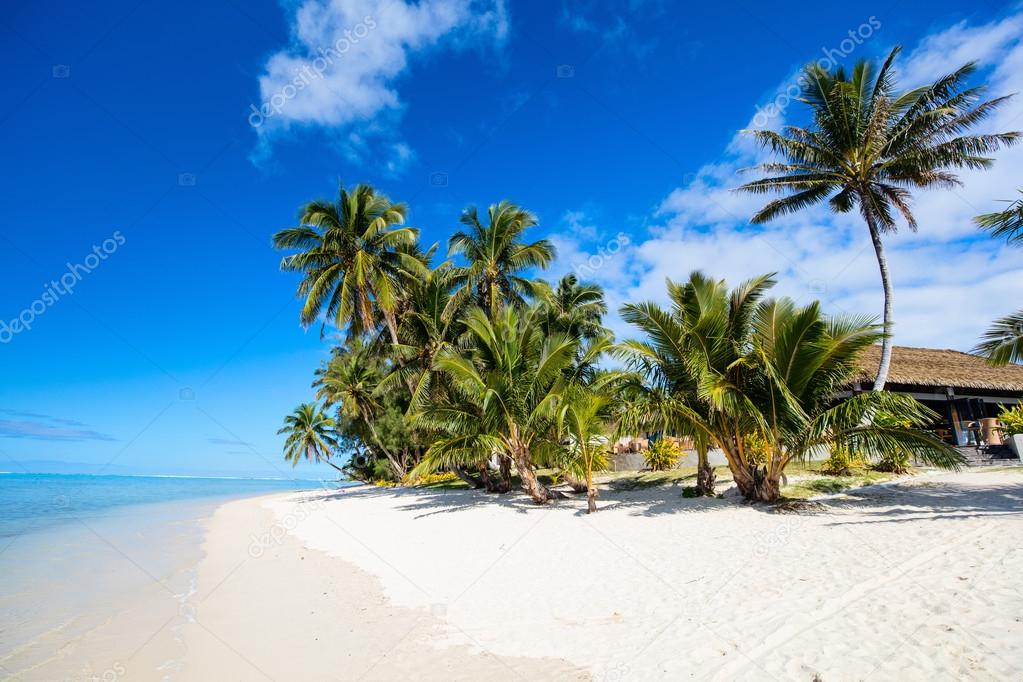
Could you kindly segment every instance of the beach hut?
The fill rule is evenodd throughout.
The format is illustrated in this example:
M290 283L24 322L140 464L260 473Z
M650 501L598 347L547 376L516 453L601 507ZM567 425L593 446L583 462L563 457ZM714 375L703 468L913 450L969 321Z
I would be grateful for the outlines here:
M961 447L1002 446L1002 439L996 427L998 414L1004 406L1014 406L1023 400L1023 366L1011 364L1003 367L992 367L983 357L954 350L895 346L885 390L911 395L942 417L929 427L947 442ZM880 346L870 347L861 357L859 376L843 397L871 389L880 357Z

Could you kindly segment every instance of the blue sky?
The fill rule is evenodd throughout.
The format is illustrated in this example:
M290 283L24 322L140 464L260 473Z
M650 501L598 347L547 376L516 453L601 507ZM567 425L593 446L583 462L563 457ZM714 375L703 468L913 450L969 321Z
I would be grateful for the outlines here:
M4 105L0 111L5 178L0 200L0 320L29 319L31 328L0 334L0 470L22 470L43 459L76 462L110 473L317 475L320 469L284 465L276 432L283 414L310 396L310 374L328 350L316 332L299 328L294 276L280 273L269 235L292 222L301 202L334 194L338 182L368 182L411 206L410 223L422 229L424 242L445 241L463 207L511 199L534 211L562 253L551 276L575 269L606 286L611 303L660 297L665 276L682 278L694 267L734 280L769 270L782 271L782 293L823 299L829 311L878 313L881 306L875 264L856 218L810 213L754 229L745 223L757 201L728 192L740 180L735 171L762 158L736 132L743 127L799 121L802 113L785 95L801 64L824 57L849 62L905 45L899 75L910 86L974 58L995 95L1023 90L1023 15L1018 4L953 2L766 5L739 1L685 9L659 1L544 3L455 0L308 0L301 2L111 2L89 7L42 1L2 9ZM965 177L962 190L917 198L921 230L890 239L896 282L897 343L969 349L989 319L1013 309L1023 295L1018 254L977 235L968 218L1014 196L1023 160L1018 149L1000 154L994 171ZM1023 129L1023 108L1015 100L989 127Z

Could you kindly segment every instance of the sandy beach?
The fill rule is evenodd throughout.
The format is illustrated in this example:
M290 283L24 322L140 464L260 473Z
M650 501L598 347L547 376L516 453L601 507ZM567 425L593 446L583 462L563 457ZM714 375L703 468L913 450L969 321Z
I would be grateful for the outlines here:
M521 495L496 496L467 491L372 488L276 495L222 505L210 522L190 622L182 631L187 653L180 679L287 680L493 679L635 680L658 679L1018 679L1023 672L1023 603L1018 586L1023 569L1023 469L924 474L825 498L815 509L783 514L725 499L690 500L670 486L627 492L602 491L599 514L586 516L584 499L570 499L539 509Z

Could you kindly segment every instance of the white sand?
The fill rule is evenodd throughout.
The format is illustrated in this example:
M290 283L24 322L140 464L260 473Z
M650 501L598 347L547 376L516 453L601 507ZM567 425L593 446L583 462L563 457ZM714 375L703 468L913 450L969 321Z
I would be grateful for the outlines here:
M813 514L779 514L725 500L684 500L678 488L666 487L623 493L602 492L598 514L583 515L584 498L537 509L523 497L464 492L359 488L339 493L278 496L224 506L213 520L207 559L200 567L198 625L186 630L188 679L574 679L617 680L678 679L854 680L867 679L1021 679L1023 668L1023 469L924 475L827 499L825 509ZM265 551L251 551L253 527L284 539L264 541ZM273 511L276 526L256 513L258 505Z

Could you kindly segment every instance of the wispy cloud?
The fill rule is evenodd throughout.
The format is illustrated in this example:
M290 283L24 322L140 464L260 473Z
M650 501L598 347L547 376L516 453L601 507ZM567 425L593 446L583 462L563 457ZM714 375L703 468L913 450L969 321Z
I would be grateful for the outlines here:
M115 437L87 428L87 424L71 419L51 416L33 412L9 409L0 409L0 415L11 417L10 419L0 419L0 438L72 442L89 441L116 441Z
M247 447L252 445L249 442L242 440L211 437L206 439L208 442L215 445L232 446L243 446Z
M400 0L306 0L297 4L292 19L292 43L269 58L259 82L261 103L252 107L248 121L256 128L260 143L255 156L256 161L269 155L272 142L296 127L328 129L340 133L336 139L347 154L363 155L366 146L377 140L390 161L387 173L398 174L414 159L411 149L396 136L395 125L404 107L396 82L408 70L410 58L423 51L444 47L456 49L479 45L502 47L510 28L504 0L422 0L413 3Z
M877 267L866 230L857 214L833 215L825 206L777 219L766 226L750 226L748 219L765 199L730 191L747 178L738 171L765 160L765 154L738 135L715 162L706 164L683 185L670 192L647 219L647 238L639 238L591 278L607 287L609 301L664 300L664 278L683 279L695 268L734 283L772 270L781 273L776 293L804 300L821 299L829 312L881 314L881 291ZM1011 311L1023 297L1023 273L1019 252L978 233L971 217L1001 205L997 200L1015 197L1023 168L1023 146L1001 151L992 170L960 172L964 188L918 193L914 208L921 229L916 234L905 228L886 239L895 288L895 336L898 344L970 349L991 319ZM900 81L906 87L937 78L970 59L977 59L991 96L1023 91L1023 13L977 27L961 23L930 35L897 64ZM984 131L1023 129L1023 99L1016 97L983 127ZM581 238L563 237L558 247L565 256L592 253L600 245ZM620 320L612 319L611 326L621 330Z

